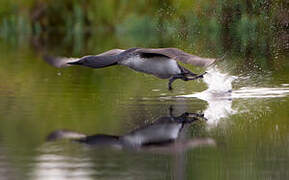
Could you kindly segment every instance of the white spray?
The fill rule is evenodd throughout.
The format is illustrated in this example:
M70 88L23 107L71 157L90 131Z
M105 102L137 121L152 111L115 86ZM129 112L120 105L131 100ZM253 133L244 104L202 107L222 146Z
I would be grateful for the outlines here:
M180 96L183 97L193 97L201 99L207 101L208 105L205 111L204 110L204 115L208 120L208 124L211 125L217 125L220 119L226 117L231 114L235 112L232 108L231 94L232 90L232 83L236 78L236 77L228 75L228 74L221 73L219 69L215 66L207 70L207 74L205 75L203 79L206 84L207 84L208 88L208 89L199 93L198 93Z

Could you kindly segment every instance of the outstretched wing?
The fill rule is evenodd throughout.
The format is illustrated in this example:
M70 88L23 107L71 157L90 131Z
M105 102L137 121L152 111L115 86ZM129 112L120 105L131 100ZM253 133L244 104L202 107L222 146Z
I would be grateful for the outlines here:
M209 66L219 59L209 58L205 58L193 55L185 52L179 49L175 48L161 48L157 49L143 48L139 48L141 49L137 49L135 52L139 53L140 55L144 57L159 56L165 56L172 59L183 62L184 63L202 67L205 67Z

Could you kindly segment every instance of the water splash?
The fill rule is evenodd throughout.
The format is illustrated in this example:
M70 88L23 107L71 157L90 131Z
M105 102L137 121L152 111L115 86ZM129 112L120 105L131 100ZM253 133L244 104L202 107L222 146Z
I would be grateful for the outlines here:
M208 124L211 125L216 125L222 117L223 118L224 118L236 112L236 111L232 109L232 102L231 97L232 87L232 83L237 77L229 75L230 74L222 73L215 65L215 67L208 69L206 74L203 79L206 84L207 84L208 88L207 90L197 93L186 95L178 96L181 97L192 97L200 99L207 101L208 105L205 111L204 110L204 115L208 120Z
M277 98L289 96L289 88L286 84L282 84L281 87L270 87L272 88L264 87L243 87L236 90L232 90L232 83L236 80L240 81L243 77L232 76L228 74L221 72L216 66L206 71L208 72L204 77L204 81L209 88L204 91L200 92L191 94L178 96L179 97L191 97L200 99L205 100L208 104L207 108L204 112L205 117L208 119L208 125L217 125L220 119L228 117L229 115L237 113L238 111L232 108L232 101L235 99L263 98ZM242 81L243 84L247 82ZM260 82L263 79L259 79Z
M223 93L232 90L232 82L237 78L236 76L232 76L226 73L222 73L216 66L207 70L207 74L205 75L203 81L207 84L208 88L206 91L213 93Z

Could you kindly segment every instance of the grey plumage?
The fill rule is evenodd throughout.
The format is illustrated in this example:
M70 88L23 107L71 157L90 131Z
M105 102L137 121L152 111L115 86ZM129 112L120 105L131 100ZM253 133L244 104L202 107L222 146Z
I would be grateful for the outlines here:
M156 49L146 48L132 48L127 50L117 49L110 50L106 52L96 55L85 56L81 58L69 58L61 57L44 56L44 59L50 64L56 67L65 67L73 65L78 65L85 66L93 68L101 68L116 65L121 65L126 66L136 71L154 75L159 78L166 79L170 79L168 86L172 90L171 85L173 81L177 79L181 79L185 81L198 79L203 77L204 74L198 75L181 66L178 62L182 62L183 63L201 67L208 67L220 59L208 58L204 58L187 53L179 49L175 48L160 48Z
M170 116L161 117L155 121L153 123L136 129L123 135L119 136L104 134L86 135L82 133L77 132L68 130L57 130L50 133L47 137L47 141L53 141L66 139L96 147L104 147L106 146L118 149L145 149L154 147L157 148L163 147L165 151L165 149L175 149L176 147L182 149L187 149L203 145L215 145L214 140L205 138L203 139L195 139L184 141L178 140L179 135L185 126L199 120L206 120L202 114L196 113L190 113L186 112L179 116L173 116L170 110Z
M186 64L190 64L196 66L202 67L206 67L211 65L218 59L210 58L205 58L193 55L185 52L179 49L175 48L163 48L155 49L145 48L141 48L136 50L137 53L149 54L152 53L164 56Z
M118 60L115 56L111 55L105 55L99 56L100 55L96 56L86 56L82 58L81 58L77 61L73 62L69 62L66 64L75 65L81 65L93 68L101 68L110 66L115 65L117 64Z

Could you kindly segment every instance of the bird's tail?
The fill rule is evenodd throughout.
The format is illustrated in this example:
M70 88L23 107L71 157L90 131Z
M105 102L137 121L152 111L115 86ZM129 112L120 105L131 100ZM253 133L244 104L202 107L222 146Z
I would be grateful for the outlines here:
M62 68L67 67L72 65L68 64L71 63L79 61L79 58L74 58L60 57L56 57L48 55L44 55L43 58L47 63L53 66L58 68Z
M47 55L44 55L43 58L47 63L55 67L60 68L66 67L74 65L80 65L89 67L94 68L101 68L110 66L115 65L117 64L118 58L115 56L108 55L102 56L104 55L98 56L100 55L93 56L95 55L85 56L81 58L75 58L59 57L55 57Z

